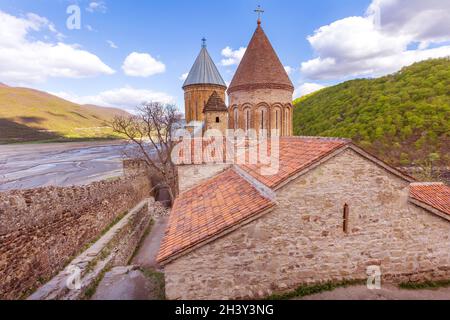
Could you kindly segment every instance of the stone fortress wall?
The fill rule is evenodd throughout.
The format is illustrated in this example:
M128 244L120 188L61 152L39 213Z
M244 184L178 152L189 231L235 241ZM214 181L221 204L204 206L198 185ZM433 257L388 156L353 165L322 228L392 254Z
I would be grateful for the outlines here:
M86 186L66 187L49 187L27 190L8 191L0 193L0 299L14 299L26 297L31 291L51 278L85 248L90 243L98 238L105 229L124 215L144 199L149 198L151 191L151 181L146 175L128 175L119 179L96 182Z

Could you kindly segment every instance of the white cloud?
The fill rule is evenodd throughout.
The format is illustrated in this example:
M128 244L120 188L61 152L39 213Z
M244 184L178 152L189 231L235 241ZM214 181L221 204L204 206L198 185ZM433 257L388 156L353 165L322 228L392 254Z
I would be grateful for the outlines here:
M221 53L224 58L224 59L221 60L221 65L226 66L238 65L242 59L245 53L247 48L241 46L238 50L234 50L228 46L222 50Z
M109 40L107 40L108 45L112 48L114 49L118 49L118 47L113 41Z
M186 73L182 74L179 78L181 80L185 81L187 78L189 74L190 73Z
M122 68L126 75L130 76L139 77L148 77L157 74L165 72L166 68L162 62L158 61L149 54L147 53L141 53L133 52L126 58L123 64Z
M297 98L317 91L322 89L326 87L326 86L316 83L304 83L298 87L294 92L294 98Z
M53 94L67 100L80 104L91 104L101 106L116 107L118 108L131 110L145 102L150 102L173 103L175 102L175 98L163 92L159 92L145 89L136 89L127 85L126 87L109 90L101 92L96 95L88 96L78 96L71 93L63 92L51 93Z
M407 5L402 0L373 0L365 16L349 17L319 28L308 40L319 57L302 63L301 70L304 75L311 79L336 79L360 76L379 76L394 72L405 66L424 59L450 56L450 46L441 43L450 40L450 0L410 0ZM418 49L409 49L416 44L418 45ZM433 48L427 49L433 44Z
M287 74L290 75L295 71L295 69L289 66L284 66L284 68Z
M89 12L93 13L95 12L106 13L107 9L107 8L104 2L102 1L99 1L95 2L90 2L87 8L85 9Z
M23 18L19 18L0 11L0 79L6 82L16 85L24 85L38 82L42 82L50 78L79 78L90 77L105 74L113 74L114 70L101 61L99 57L87 51L83 50L77 45L71 45L60 42L52 43L47 41L35 40L36 35L45 35L45 31L50 31L56 38L60 38L58 31L54 27L46 18L40 17L34 14L29 14ZM29 34L32 33L33 39Z

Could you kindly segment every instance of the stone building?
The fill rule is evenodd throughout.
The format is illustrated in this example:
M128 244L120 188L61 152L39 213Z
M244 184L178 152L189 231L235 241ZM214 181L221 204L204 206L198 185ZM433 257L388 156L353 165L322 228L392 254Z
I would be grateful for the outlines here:
M293 132L293 97L294 87L276 53L261 26L262 21L258 20L258 26L249 44L245 54L237 70L227 91L229 100L227 123L228 129L242 129L246 131L253 128L258 132L262 129L267 130L269 134L273 131L279 136L291 136ZM204 43L200 54L193 66L183 87L185 94L185 105L186 123L193 125L200 122L205 129L214 125L208 123L209 119L205 119L202 110L210 97L215 91L224 102L226 85L208 53ZM213 122L218 119L212 118Z
M205 106L203 111L204 115L205 125L205 130L216 130L220 131L224 136L228 127L228 109L225 103L216 91L214 91Z
M183 191L175 202L157 260L164 268L166 283L166 294L169 299L227 299L262 298L274 293L287 291L303 284L348 280L366 280L368 266L379 266L383 281L413 281L450 279L450 187L437 183L416 183L413 178L387 165L347 140L334 138L296 137L282 137L280 142L279 171L267 177L261 173L262 164L230 165L193 165L180 167L180 181Z

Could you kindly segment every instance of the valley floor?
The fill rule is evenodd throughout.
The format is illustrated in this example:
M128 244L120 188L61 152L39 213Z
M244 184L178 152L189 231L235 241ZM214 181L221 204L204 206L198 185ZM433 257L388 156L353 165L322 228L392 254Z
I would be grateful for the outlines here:
M42 144L26 144L0 145L0 191L19 189L25 189L49 186L60 186L81 185L122 175L122 160L127 149L124 143L119 141L105 141L99 142L54 143Z

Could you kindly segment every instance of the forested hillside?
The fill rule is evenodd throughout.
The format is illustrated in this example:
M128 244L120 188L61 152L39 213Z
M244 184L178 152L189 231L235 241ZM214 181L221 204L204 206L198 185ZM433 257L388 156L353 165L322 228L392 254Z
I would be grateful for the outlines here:
M363 79L350 81L324 89L295 101L294 128L295 135L314 135L352 138L355 142L391 164L404 166L421 165L431 160L440 165L450 165L450 59L435 59L414 64L395 74L376 79Z

